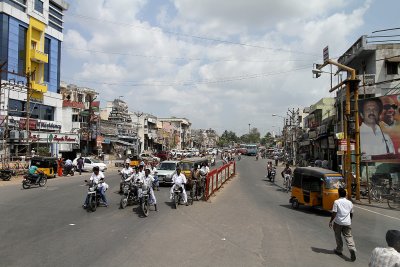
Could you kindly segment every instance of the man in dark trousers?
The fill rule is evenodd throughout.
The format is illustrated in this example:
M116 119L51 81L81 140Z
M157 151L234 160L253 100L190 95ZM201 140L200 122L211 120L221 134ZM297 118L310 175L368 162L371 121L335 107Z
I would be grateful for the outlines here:
M82 172L82 171L84 167L84 161L82 157L83 156L80 156L77 161L77 166L80 176Z
M342 255L343 247L342 235L343 235L351 255L351 261L356 261L356 249L354 241L352 236L351 229L351 222L353 215L353 206L352 202L346 199L346 190L343 188L339 188L338 191L339 195L339 199L335 200L333 206L331 219L329 223L329 228L333 228L337 245L333 252L338 255Z

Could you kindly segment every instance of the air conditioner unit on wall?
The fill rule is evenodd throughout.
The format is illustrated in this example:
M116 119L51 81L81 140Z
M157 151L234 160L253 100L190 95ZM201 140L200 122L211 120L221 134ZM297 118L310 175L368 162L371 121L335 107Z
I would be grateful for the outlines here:
M19 139L19 131L15 130L11 130L13 131L10 131L10 139Z

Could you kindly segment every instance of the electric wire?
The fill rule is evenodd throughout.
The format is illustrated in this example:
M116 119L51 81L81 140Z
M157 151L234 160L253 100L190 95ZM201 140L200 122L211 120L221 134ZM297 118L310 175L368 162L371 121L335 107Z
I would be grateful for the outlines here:
M160 27L158 28L150 28L143 26L132 24L100 19L96 18L82 15L73 13L68 13L69 16L88 20L97 21L128 27L138 28L143 29L149 31L158 31L160 30L165 33L173 35L196 39L209 41L229 44L247 47L249 47L277 51L292 53L311 55L317 56L319 54L301 51L291 50L280 48L274 48L257 45L239 42L230 41L202 36L193 35L176 32L164 29Z

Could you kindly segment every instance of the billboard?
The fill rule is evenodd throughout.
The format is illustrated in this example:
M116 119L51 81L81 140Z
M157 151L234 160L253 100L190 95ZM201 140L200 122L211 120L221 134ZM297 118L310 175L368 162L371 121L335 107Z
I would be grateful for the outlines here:
M391 162L400 162L400 112L399 107L400 99L400 95L390 95L359 100L360 132L360 141L361 159L364 161Z

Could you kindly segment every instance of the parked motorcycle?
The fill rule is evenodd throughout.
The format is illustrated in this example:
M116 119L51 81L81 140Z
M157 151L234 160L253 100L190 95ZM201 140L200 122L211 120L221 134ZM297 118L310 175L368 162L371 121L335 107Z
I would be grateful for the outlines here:
M73 166L65 166L63 169L63 176L69 176L67 175L74 176L74 170Z
M10 180L12 175L12 171L7 169L1 169L0 172L0 179L2 179L4 181L8 181Z
M22 185L23 189L29 189L32 185L36 185L40 187L41 187L45 186L47 182L47 177L43 174L45 173L39 172L41 173L38 173L39 178L37 182L37 178L30 174L28 174L24 175L22 182Z

